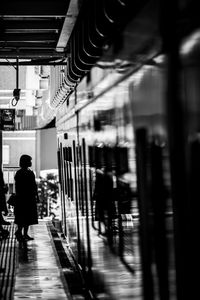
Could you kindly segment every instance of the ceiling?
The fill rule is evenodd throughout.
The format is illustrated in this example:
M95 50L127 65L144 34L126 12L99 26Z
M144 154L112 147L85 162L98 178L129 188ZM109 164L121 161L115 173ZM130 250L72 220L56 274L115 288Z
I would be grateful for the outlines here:
M113 40L118 41L120 31L130 18L134 17L149 0L142 0L133 2L132 0L27 0L7 0L1 1L0 10L0 65L16 64L23 65L48 65L69 64L68 71L69 83L73 85L84 76L108 48Z
M10 63L14 63L17 58L19 59L19 64L26 65L58 64L65 63L65 49L79 11L79 0L28 0L7 0L5 1L1 1L0 10L0 65L6 65Z
M152 15L149 11L156 12L157 8L156 1L152 0L43 0L2 0L0 6L0 65L18 64L21 65L48 65L68 64L68 69L67 74L70 84L74 85L90 70L91 66L95 64L99 58L107 52L107 56L110 60L108 49L110 48L111 57L118 52L121 44L120 38L121 38L120 32L130 19L135 19L139 15L139 22L135 21L131 29L131 36L135 32L133 42L130 48L127 44L126 50L134 49L134 54L141 51L140 46L145 44L143 40L150 36L149 31L155 36L154 28L152 31L152 26L156 25L158 18ZM179 28L180 34L189 32L194 28L200 26L198 11L195 5L195 0L185 0L179 3L180 13ZM143 16L140 15L144 7L148 7L148 13ZM167 5L169 11L173 6ZM144 31L142 28L149 24ZM114 43L114 48L109 47ZM148 41L148 45L152 43ZM131 42L129 38L128 43ZM168 19L167 11L166 15Z

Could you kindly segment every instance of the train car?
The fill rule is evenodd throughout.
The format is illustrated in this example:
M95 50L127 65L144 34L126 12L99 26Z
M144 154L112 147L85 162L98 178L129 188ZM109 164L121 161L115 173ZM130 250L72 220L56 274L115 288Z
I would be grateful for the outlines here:
M199 159L199 34L197 18L191 19L191 12L195 10L194 1L184 1L178 5L178 11L173 5L147 1L142 10L127 22L126 26L121 27L116 40L104 53L74 88L72 92L56 114L59 174L62 214L62 228L71 250L84 279L86 290L92 299L139 299L150 300L193 299L198 287L195 272L199 266L198 238L199 188L198 180L200 168ZM67 66L63 73L68 74Z

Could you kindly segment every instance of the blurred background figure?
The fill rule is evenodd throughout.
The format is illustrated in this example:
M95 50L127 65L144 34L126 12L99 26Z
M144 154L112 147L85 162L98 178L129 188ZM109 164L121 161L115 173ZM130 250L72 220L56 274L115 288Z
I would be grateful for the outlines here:
M4 229L2 225L10 225L10 222L5 221L2 214L4 212L5 215L7 215L8 211L6 202L6 198L5 194L6 194L8 190L6 185L5 185L3 177L3 173L1 169L0 170L0 239L7 237L9 235L9 231L5 229Z

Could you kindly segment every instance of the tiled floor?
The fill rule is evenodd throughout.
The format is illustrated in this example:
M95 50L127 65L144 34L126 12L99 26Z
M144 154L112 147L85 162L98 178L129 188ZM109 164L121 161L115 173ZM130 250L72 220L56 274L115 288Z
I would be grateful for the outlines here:
M35 239L26 243L16 243L16 256L17 260L16 264L15 273L14 294L12 299L16 300L27 299L35 299L54 300L71 299L66 282L65 282L56 252L48 230L45 221L40 221L38 225L31 226L29 233ZM4 299L7 300L11 300L11 298Z

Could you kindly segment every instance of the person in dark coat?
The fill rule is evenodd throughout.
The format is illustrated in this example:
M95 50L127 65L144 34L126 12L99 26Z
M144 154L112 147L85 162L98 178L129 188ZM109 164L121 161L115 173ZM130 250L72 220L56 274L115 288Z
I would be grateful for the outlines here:
M15 187L17 198L16 205L15 203L14 210L15 219L14 221L18 228L15 234L18 240L32 240L33 238L28 235L28 230L30 225L38 224L37 206L38 194L37 189L37 185L35 180L35 176L33 172L30 168L32 165L32 160L31 156L25 154L20 157L20 163L19 161L20 168L15 175Z
M4 212L4 214L7 214L8 212L6 201L6 197L5 195L7 191L5 185L3 175L2 169L0 167L0 240L8 236L9 235L9 231L5 229L4 229L2 225L8 225L11 223L5 221L2 215L2 212Z

